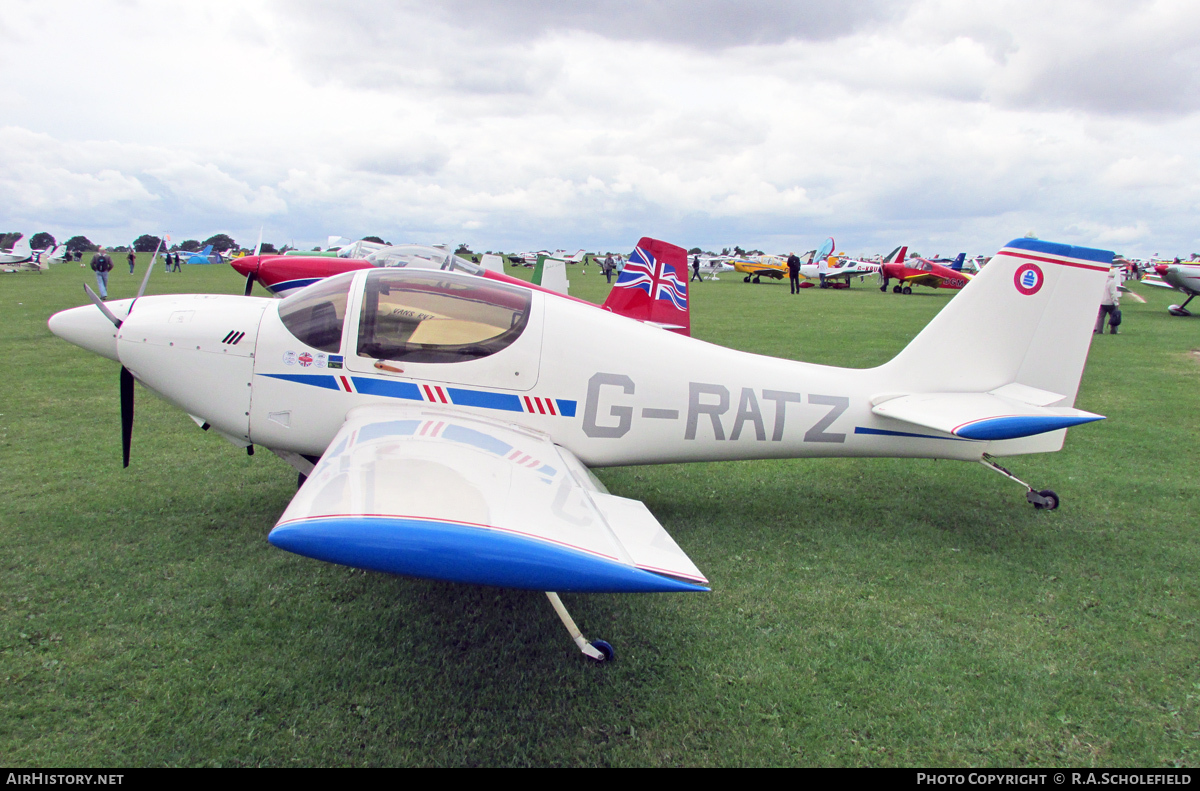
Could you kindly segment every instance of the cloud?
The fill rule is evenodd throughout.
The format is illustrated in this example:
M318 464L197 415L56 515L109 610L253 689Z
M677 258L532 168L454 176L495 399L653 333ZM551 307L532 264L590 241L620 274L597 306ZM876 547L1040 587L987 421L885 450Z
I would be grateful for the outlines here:
M1200 12L1180 0L1069 0L1049 5L1030 0L870 2L552 2L548 0L412 2L325 3L217 0L197 6L14 0L4 16L11 44L0 53L8 67L0 96L14 121L0 133L0 209L17 220L126 234L169 226L178 233L253 235L264 222L271 236L318 244L329 234L378 234L390 239L466 241L486 247L618 247L648 232L692 246L813 246L803 239L833 234L854 250L890 249L897 242L983 250L1033 228L1044 237L1085 244L1109 237L1130 245L1193 247L1198 124ZM45 56L43 26L50 17L65 40L107 42L103 58L85 45ZM163 30L188 30L183 43Z

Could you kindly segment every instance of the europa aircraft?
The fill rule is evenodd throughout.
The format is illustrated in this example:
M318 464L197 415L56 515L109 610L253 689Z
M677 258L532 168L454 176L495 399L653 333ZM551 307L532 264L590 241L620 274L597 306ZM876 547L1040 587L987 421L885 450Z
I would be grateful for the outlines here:
M1168 306L1168 310L1171 315L1180 316L1190 316L1191 312L1185 308L1196 295L1200 294L1200 264L1177 263L1161 263L1154 265L1154 270L1162 282L1146 279L1140 281L1148 285L1172 288L1182 292L1187 295L1187 299L1181 304Z
M642 503L610 494L588 468L614 465L829 456L936 458L978 462L1017 481L994 457L1060 450L1068 427L1103 418L1073 407L1112 253L1017 238L892 361L873 369L843 369L739 352L635 322L560 296L450 269L374 268L333 276L283 300L210 294L138 297L66 310L48 320L53 334L120 363L123 454L129 462L135 380L249 453L256 444L272 450L297 470L303 483L269 535L272 545L315 559L393 574L552 592L704 591L709 582ZM547 594L581 651L596 660L612 657L611 646L584 639L555 593ZM684 249L643 238L639 254L686 273ZM1059 497L1020 482L1034 507L1054 509ZM631 280L629 292L674 287L651 277ZM955 337L972 355L944 355L945 337Z

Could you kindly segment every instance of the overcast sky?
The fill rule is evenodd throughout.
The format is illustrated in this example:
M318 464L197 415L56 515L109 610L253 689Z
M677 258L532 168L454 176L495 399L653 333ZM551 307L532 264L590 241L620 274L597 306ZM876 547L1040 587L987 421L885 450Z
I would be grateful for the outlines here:
M465 242L477 250L629 249L642 234L712 250L736 244L776 252L812 249L828 234L853 253L884 252L905 243L926 254L987 253L1023 234L1139 255L1200 252L1200 2L1124 0L904 0L716 2L712 0L480 0L319 2L255 0L188 2L5 0L0 31L0 228L122 245L141 233L170 233L175 241L225 232L252 246L261 224L273 244L320 245L328 235L379 235L392 242Z

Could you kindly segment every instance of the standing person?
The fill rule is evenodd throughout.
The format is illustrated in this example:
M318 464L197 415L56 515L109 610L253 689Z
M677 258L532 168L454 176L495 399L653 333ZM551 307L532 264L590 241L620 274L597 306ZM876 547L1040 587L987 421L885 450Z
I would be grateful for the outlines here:
M623 255L618 254L616 259L615 266L616 271L619 277L623 272L625 265Z
M800 273L801 261L792 251L787 258L787 264L789 275L789 280L792 294L800 294Z
M1121 322L1121 316L1119 308L1119 292L1115 277L1112 271L1110 270L1103 294L1097 319L1094 330L1094 334L1103 334L1104 324L1106 316L1109 322L1110 334L1117 334L1117 327Z
M820 288L827 288L826 279L829 267L828 261L828 257L823 257L818 264L818 273L820 281Z
M612 255L610 254L606 256L606 257L602 265L602 270L606 277L607 284L611 284L611 278L614 267L614 263Z
M172 271L177 272L181 272L180 263L180 256L177 251L174 255L173 260L174 266Z
M136 253L131 249L128 253L127 258L129 266L129 273L134 274L136 259Z
M91 263L92 270L96 273L97 283L99 294L102 300L107 300L108 273L112 270L113 265L110 257L100 248L93 256Z
M166 273L170 273L171 269L171 256L170 252L164 251L164 264Z
M695 255L692 264L693 275L689 282L696 281L702 281L700 274L700 260L698 255Z

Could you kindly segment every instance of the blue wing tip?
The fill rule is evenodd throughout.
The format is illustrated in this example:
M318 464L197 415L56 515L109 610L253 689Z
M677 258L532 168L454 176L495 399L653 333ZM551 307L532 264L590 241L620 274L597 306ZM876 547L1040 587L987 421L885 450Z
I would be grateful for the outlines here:
M983 440L1000 440L1021 438L1106 419L1102 416L1012 416L985 419L969 423L955 430L954 434L968 439Z

